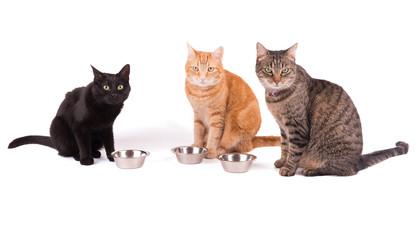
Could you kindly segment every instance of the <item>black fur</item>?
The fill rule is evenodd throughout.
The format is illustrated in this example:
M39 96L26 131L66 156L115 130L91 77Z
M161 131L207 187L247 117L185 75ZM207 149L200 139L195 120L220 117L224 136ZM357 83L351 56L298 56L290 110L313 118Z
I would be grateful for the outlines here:
M39 144L51 147L57 150L59 155L67 157L73 157L83 165L90 165L94 163L93 157L96 158L100 157L99 149L104 145L108 159L114 161L110 154L114 151L113 126L114 121L121 111L124 101L128 98L130 91L129 79L130 67L127 63L119 73L115 74L102 73L93 67L94 77L94 81L85 87L76 88L72 91L67 93L64 100L61 104L56 115L51 124L50 131L50 137L44 136L28 136L15 139L9 144L8 148L14 148L26 144Z

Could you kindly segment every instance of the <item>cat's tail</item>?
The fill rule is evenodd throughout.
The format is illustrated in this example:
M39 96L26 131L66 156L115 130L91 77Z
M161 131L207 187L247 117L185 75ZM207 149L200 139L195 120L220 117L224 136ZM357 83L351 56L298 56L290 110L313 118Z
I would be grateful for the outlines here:
M55 148L50 137L48 136L27 136L19 138L18 138L14 140L10 143L8 147L9 149L12 148L18 147L22 145L29 144L38 144L46 146L53 148Z
M253 149L254 148L270 146L280 146L281 144L281 137L277 136L255 136L252 140Z
M406 143L401 141L396 143L396 147L394 148L387 149L373 152L368 154L365 154L360 157L359 164L359 170L362 170L378 163L391 157L392 157L405 154L408 152L409 145Z

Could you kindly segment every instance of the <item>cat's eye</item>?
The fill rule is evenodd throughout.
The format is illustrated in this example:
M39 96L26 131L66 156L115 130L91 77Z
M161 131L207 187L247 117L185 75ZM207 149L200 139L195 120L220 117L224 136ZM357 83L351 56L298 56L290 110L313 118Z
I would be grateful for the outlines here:
M213 67L209 67L208 70L208 72L213 72L214 70L214 68Z
M125 87L122 85L118 85L117 89L119 90L119 91L123 89Z
M272 69L268 68L265 68L265 72L268 73L272 73Z
M199 70L199 68L194 66L193 69L193 71L198 72Z
M104 90L109 91L110 89L111 88L107 85L104 85L103 88Z
M285 74L289 72L289 70L290 69L286 68L282 70L281 73Z

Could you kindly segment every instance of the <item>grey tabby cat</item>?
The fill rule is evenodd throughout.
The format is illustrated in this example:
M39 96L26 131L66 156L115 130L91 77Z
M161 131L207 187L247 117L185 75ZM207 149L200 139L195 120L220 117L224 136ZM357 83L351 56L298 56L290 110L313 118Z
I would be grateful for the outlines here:
M295 55L297 44L286 50L278 51L267 50L263 45L257 42L257 52L256 73L261 83L265 88L267 106L279 125L281 132L281 159L275 162L275 166L280 169L281 176L290 176L294 175L298 167L303 168L302 174L306 176L331 175L349 176L355 174L359 171L391 157L408 153L408 144L403 142L397 142L395 148L378 151L368 154L362 155L363 144L361 124L359 115L352 101L343 88L333 83L323 80L314 79L300 66L295 63Z

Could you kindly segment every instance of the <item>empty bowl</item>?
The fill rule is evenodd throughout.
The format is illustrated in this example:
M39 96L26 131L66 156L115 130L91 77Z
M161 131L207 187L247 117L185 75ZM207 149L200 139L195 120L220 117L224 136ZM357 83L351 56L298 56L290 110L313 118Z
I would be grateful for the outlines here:
M252 163L256 158L256 156L250 154L236 153L229 153L218 156L218 158L221 162L223 168L226 172L237 173L243 173L248 171Z
M179 146L181 147L172 148L171 151L176 154L176 156L179 162L185 164L196 164L201 163L204 157L207 152L207 149L203 147Z
M118 150L120 151L116 151L111 154L114 159L117 166L118 167L124 169L128 169L139 168L143 166L145 158L150 155L150 153L146 151L140 150Z

